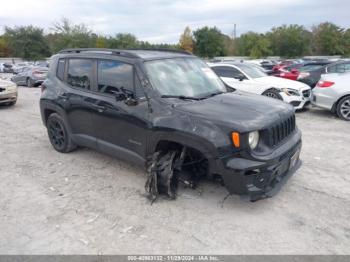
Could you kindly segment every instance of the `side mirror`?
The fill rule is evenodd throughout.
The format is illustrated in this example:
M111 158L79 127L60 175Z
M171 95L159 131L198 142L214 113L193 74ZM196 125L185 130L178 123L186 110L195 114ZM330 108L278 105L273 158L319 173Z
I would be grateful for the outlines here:
M129 106L136 106L138 104L138 100L132 97L127 97L124 101L125 104Z
M242 74L238 75L234 78L240 81L242 81L246 79L246 77Z

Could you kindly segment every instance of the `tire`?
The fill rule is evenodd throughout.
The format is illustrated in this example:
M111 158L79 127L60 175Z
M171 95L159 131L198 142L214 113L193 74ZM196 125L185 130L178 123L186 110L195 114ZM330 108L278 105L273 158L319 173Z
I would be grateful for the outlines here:
M26 86L29 87L29 88L34 86L34 84L33 84L31 79L29 78L27 78L26 82Z
M72 140L65 123L61 116L56 113L52 113L49 117L47 121L47 130L50 141L55 150L61 153L67 153L73 151L77 147Z
M338 102L337 109L337 114L341 119L346 121L350 121L350 96L347 96L343 98Z
M273 89L268 89L270 90L266 90L262 95L272 98L280 100L283 100L282 96L280 95L278 91Z

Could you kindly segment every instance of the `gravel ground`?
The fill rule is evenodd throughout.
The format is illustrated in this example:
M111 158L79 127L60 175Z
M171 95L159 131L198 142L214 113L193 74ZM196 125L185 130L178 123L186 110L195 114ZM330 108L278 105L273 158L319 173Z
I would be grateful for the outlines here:
M232 196L221 204L226 192L224 188L208 182L201 183L202 194L189 189L180 189L177 201L161 199L151 206L144 196L145 171L129 164L88 149L80 149L69 154L60 154L52 149L41 121L38 104L40 90L20 87L18 104L12 108L0 107L0 153L1 157L0 174L0 254L175 254L350 254L350 146L349 123L337 119L331 113L316 109L297 114L297 122L303 133L302 167L288 182L277 196L254 203L242 201L238 196Z

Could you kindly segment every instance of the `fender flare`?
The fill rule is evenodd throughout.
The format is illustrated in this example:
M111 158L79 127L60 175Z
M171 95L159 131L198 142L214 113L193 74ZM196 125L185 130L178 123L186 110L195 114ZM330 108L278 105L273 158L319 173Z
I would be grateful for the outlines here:
M218 166L221 161L217 161L218 157L217 152L214 145L213 145L208 141L198 136L194 136L194 135L179 131L171 132L163 131L159 131L150 138L149 145L147 155L152 155L156 150L157 145L162 141L166 141L170 143L176 143L196 150L202 154L208 160L209 164L209 174L214 174L218 172L222 167Z
M49 110L54 112L60 115L63 119L66 125L66 127L68 131L71 135L72 131L68 120L67 115L64 109L57 105L46 100L41 100L40 102L41 114L42 120L44 125L46 126L47 122L46 115L46 111Z

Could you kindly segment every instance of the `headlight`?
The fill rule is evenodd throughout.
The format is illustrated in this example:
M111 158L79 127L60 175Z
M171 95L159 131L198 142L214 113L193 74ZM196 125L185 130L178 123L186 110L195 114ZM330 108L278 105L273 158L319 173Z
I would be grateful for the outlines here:
M250 132L248 138L248 142L251 149L254 150L257 146L259 142L259 132L257 131L252 131L254 132Z
M283 88L281 89L286 95L291 96L300 96L300 93L296 90L288 88Z
M9 85L5 87L7 89L5 90L11 91L16 90L17 86L15 85Z

